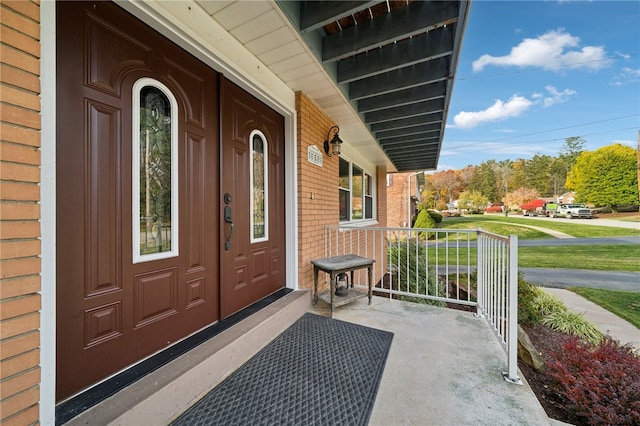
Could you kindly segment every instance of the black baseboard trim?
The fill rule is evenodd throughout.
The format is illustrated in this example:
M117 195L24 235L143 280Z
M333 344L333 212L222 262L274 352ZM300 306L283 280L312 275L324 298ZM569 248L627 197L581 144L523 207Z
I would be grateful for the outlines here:
M184 340L149 358L117 374L111 378L57 405L55 411L56 425L61 425L67 422L84 411L94 406L145 376L156 370L241 321L291 292L291 289L283 288L223 320L219 321Z

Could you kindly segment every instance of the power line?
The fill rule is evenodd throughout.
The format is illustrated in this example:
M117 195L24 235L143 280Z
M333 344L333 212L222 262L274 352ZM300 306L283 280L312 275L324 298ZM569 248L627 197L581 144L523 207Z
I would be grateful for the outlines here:
M640 114L630 114L630 115L589 122L546 130L503 138L480 142L476 142L469 144L453 146L452 148L459 148L481 144L493 143L541 134L574 128L596 124L619 120L634 117L640 117ZM611 130L603 133L615 132L617 131L630 130L626 128L622 129ZM582 137L591 135L595 135L593 134L579 136ZM554 141L559 139L552 139L548 141ZM602 132L594 134L601 134ZM635 126L630 129L636 128Z
M526 146L532 144L541 144L546 143L566 140L568 137L564 137L560 138L556 138L544 140L537 140L524 142L512 145L508 145L512 147ZM610 130L599 132L591 133L578 136L580 137L585 137L597 135L617 132L622 131L633 130L637 130L638 126L634 127L619 129ZM479 146L504 140L503 138L502 140L498 140L482 142L476 142L468 144L455 146L448 149L456 150L460 148ZM441 157L451 156L458 155L462 155L458 151L457 153L445 154L441 154Z

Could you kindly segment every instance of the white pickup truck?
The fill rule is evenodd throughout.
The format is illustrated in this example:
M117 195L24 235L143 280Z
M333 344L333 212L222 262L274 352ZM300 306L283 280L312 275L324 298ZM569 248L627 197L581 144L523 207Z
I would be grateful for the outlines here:
M564 217L569 219L576 218L581 218L592 219L592 211L583 204L563 204L558 206L557 210L554 212L553 217Z

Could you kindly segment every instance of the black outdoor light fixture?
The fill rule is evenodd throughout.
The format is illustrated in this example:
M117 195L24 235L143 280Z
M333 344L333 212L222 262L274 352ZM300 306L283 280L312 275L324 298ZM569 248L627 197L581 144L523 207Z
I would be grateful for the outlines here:
M335 155L339 155L341 151L340 147L343 142L339 136L339 126L334 126L329 129L326 140L324 142L324 147L325 153L329 156ZM335 128L335 132L332 138L329 143L330 134ZM331 152L330 150L331 147Z

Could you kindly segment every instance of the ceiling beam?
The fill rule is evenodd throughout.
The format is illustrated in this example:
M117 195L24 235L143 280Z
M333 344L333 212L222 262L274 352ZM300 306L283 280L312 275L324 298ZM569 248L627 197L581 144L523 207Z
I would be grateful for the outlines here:
M434 83L415 87L368 98L358 101L357 106L358 112L363 113L391 107L405 105L416 102L444 97L446 93L446 82L441 81Z
M347 83L424 62L453 54L454 32L451 27L441 28L419 36L392 43L380 48L342 60L338 63L337 72L337 79L339 83Z
M432 113L442 112L444 108L444 99L435 99L398 107L389 108L364 114L365 123L369 124L386 121Z
M300 33L305 33L319 29L330 23L334 22L351 15L366 8L370 7L380 2L380 0L372 1L301 1L300 28Z
M438 141L440 137L438 130L436 133L430 132L420 133L408 136L403 136L392 138L383 139L379 140L380 144L385 147L390 145L408 143L416 141Z
M349 99L356 100L387 93L391 93L395 91L444 80L449 77L449 57L445 56L437 59L405 67L356 81L349 83Z
M375 133L379 131L390 130L411 126L434 123L442 123L443 113L442 111L435 113L424 114L418 116L410 117L370 124L370 130Z
M323 62L333 62L397 41L432 30L447 23L454 24L458 17L459 3L455 1L416 1L405 7L380 16L372 20L343 30L323 38Z
M397 129L375 132L375 137L381 141L387 138L410 135L427 132L437 132L441 130L441 125L440 121L435 123L423 124L415 126L397 128Z

